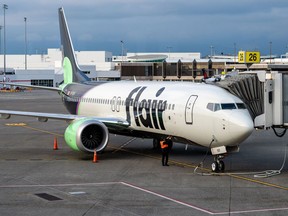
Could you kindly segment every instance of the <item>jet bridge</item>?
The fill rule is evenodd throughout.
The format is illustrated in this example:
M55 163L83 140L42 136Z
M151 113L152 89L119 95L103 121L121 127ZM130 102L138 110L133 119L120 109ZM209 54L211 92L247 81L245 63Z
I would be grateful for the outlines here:
M241 98L246 105L254 121L254 127L258 129L268 129L273 128L277 136L278 135L274 128L284 128L285 132L288 127L288 72L283 72L273 71L269 72L265 71L247 71L235 76L230 77L220 82L215 84L226 89L233 94Z

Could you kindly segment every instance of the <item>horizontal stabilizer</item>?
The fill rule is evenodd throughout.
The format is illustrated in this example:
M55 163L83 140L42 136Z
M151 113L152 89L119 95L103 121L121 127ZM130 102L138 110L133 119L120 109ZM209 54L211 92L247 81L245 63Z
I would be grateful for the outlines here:
M0 84L4 85L17 86L27 88L42 89L53 91L59 91L57 92L61 91L61 89L57 87L40 86L33 85L23 84L22 84L10 82L4 82L0 81Z

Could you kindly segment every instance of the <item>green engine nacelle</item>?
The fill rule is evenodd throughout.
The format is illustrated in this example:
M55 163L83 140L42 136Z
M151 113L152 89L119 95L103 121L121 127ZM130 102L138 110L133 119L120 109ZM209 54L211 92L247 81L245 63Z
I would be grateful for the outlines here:
M64 135L65 140L68 146L75 150L79 151L88 152L94 152L95 150L98 152L104 150L108 143L109 133L107 127L101 122L95 119L91 118L83 118L85 119L81 119L73 121L66 129Z

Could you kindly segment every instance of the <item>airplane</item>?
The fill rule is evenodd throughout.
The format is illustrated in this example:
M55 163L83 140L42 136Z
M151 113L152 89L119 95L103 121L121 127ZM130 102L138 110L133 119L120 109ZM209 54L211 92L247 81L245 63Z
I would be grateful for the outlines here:
M74 150L86 152L103 151L108 144L109 133L142 138L152 138L155 145L159 145L160 140L168 136L173 136L173 141L181 143L203 146L209 148L214 156L214 161L211 166L213 172L224 171L225 165L222 159L226 154L238 149L239 144L249 137L254 128L252 119L242 100L222 88L204 83L135 81L92 82L81 70L76 60L73 46L63 7L58 9L61 41L61 48L63 55L64 82L58 87L45 87L16 84L21 86L45 89L55 91L59 93L66 108L70 114L30 112L7 110L0 110L1 118L8 119L14 115L36 117L40 122L45 122L51 119L64 120L69 124L64 133L65 142ZM4 83L8 85L16 85L13 83Z

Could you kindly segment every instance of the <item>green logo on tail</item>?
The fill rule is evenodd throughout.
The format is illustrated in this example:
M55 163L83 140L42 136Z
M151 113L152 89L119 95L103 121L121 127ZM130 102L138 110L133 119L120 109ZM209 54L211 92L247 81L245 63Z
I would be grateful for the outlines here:
M64 84L68 84L73 82L73 72L71 63L69 59L70 58L65 57L63 61L64 78Z

